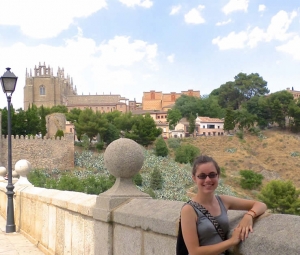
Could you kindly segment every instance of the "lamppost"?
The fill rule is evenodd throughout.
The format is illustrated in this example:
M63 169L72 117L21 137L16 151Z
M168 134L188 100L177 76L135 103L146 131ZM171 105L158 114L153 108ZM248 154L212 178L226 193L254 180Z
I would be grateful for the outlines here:
M14 206L13 199L14 193L13 188L14 190L14 186L12 183L12 159L11 136L11 98L16 86L17 81L18 77L17 77L10 71L10 67L5 69L7 70L0 79L3 91L6 94L8 106L8 123L7 127L8 133L8 165L7 163L8 168L7 173L8 171L8 178L7 193L6 191L7 197L7 214L6 233L11 233L16 231L15 223L14 218Z

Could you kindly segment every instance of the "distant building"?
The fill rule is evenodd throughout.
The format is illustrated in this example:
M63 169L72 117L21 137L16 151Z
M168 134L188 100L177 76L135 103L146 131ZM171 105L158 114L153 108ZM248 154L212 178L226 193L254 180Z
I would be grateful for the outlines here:
M224 135L224 120L222 119L206 117L197 117L196 120L196 129L197 135L214 136L220 136Z
M44 64L39 63L39 66L34 68L33 73L32 71L26 72L26 79L24 89L24 110L28 109L29 105L34 104L38 107L42 106L49 107L60 105L65 105L70 110L74 108L85 109L89 108L95 111L106 112L110 112L116 110L123 112L130 111L136 109L136 103L134 99L130 101L124 97L117 95L78 95L76 86L73 85L73 80L69 76L65 77L64 68L58 68L57 75L53 76L53 70L48 64L48 67Z
M200 98L200 91L189 90L187 91L181 91L181 93L172 92L168 93L164 93L153 90L149 91L151 92L143 92L142 105L142 109L145 110L157 110L161 111L162 110L166 111L174 106L177 99L183 95L194 96Z
M179 138L187 137L191 135L200 136L223 136L224 134L224 120L216 118L204 117L197 117L195 121L195 129L194 134L190 134L189 131L189 122L186 118L182 118L172 131L170 131L170 137Z
M292 89L288 88L287 87L287 91L291 93L296 101L297 100L300 98L300 91L298 91L294 90L293 86Z

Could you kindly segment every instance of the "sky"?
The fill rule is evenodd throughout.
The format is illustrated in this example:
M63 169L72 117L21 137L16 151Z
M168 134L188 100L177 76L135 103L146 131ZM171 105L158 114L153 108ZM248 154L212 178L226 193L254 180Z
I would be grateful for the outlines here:
M200 90L201 95L208 95L213 90L230 81L239 73L257 73L267 81L269 90L274 92L291 88L300 91L300 0L282 1L278 0L103 0L12 0L0 2L0 75L1 77L9 66L18 78L17 86L12 98L12 103L16 109L23 107L23 92L26 70L32 70L41 63L51 67L56 76L58 67L64 68L65 74L71 77L79 95L98 94L118 94L132 100L142 101L143 92L154 90L165 93L185 91L189 89ZM6 95L0 90L0 109L7 106Z

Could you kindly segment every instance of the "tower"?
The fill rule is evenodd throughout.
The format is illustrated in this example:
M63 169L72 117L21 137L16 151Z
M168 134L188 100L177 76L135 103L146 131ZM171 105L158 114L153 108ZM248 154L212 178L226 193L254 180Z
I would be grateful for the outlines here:
M53 70L48 64L48 67L44 64L39 63L39 67L35 66L33 76L30 68L29 74L26 69L26 74L24 90L24 110L28 109L29 105L34 104L38 107L42 106L49 107L66 104L66 97L69 95L76 95L77 93L73 88L73 83L72 79L68 75L66 79L64 73L64 68L58 67L57 76L53 76Z

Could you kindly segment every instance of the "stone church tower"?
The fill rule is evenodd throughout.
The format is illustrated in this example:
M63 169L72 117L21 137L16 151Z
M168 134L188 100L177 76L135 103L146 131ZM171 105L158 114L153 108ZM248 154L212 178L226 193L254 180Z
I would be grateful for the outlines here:
M53 70L50 66L46 67L45 62L43 65L39 62L39 66L34 68L32 76L31 68L29 74L26 69L26 79L24 89L24 108L25 112L28 109L29 105L34 104L38 107L42 106L49 107L60 105L67 105L67 96L77 95L76 85L74 89L72 80L68 75L65 79L64 68L58 68L57 76L53 76Z

